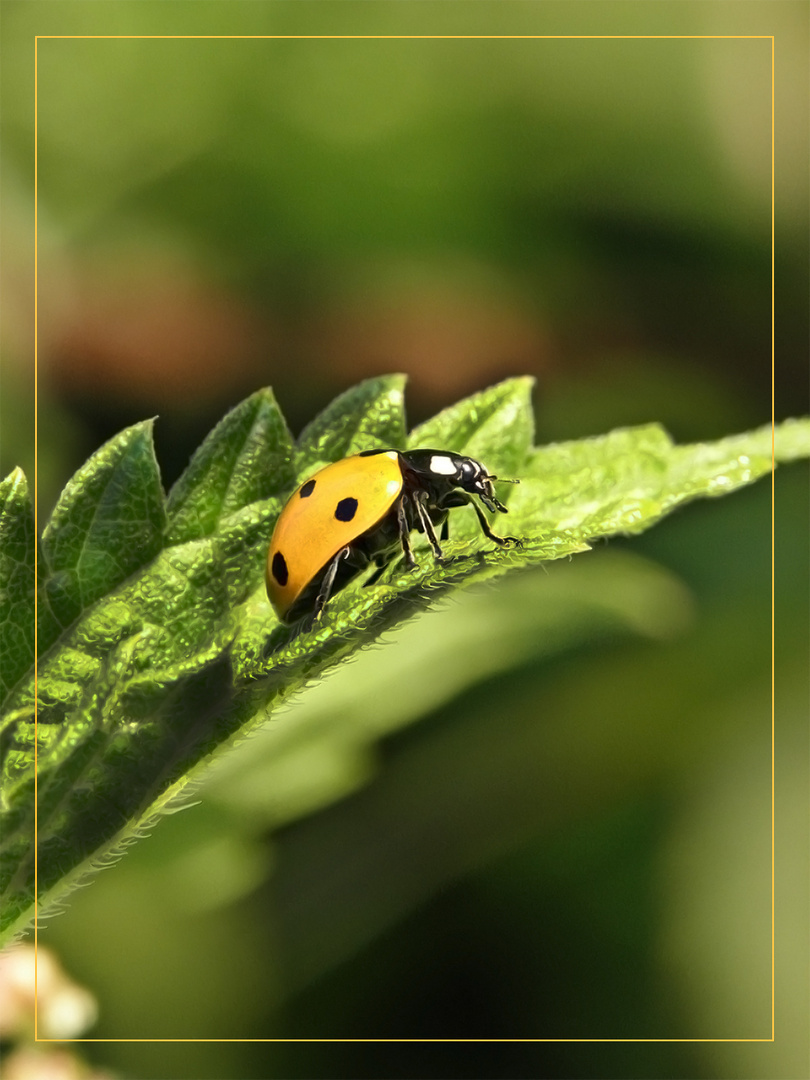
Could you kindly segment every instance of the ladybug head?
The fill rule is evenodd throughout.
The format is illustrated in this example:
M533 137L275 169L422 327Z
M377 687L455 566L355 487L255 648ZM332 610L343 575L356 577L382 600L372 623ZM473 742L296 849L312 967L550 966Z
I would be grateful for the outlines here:
M490 511L498 511L506 513L507 509L498 499L494 493L493 482L499 479L496 475L488 473L481 463L471 458L459 457L455 459L459 468L456 480L457 485L467 492L477 495ZM518 480L500 480L507 483L518 483Z

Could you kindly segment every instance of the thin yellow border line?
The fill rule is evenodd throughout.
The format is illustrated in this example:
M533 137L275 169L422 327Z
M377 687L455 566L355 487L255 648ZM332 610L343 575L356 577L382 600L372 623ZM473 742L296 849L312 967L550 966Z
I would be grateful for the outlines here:
M386 1043L629 1043L643 1042L692 1043L766 1043L775 1041L775 527L775 144L775 35L34 35L34 435L34 511L35 537L39 536L37 503L38 497L37 447L38 441L38 40L539 40L771 40L771 417L772 437L771 502L771 1034L770 1038L534 1038L333 1038L117 1038L48 1039L38 1037L38 800L37 796L38 728L37 664L34 675L35 703L34 729L35 801L34 836L34 1042L41 1043ZM38 581L38 547L35 543L34 563L35 585ZM38 653L37 623L35 619L35 657Z

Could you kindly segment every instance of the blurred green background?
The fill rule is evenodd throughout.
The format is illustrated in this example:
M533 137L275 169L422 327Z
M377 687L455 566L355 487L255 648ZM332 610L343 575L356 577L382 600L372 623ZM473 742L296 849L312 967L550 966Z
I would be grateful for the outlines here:
M771 41L762 39L580 40L134 39L41 39L38 49L39 512L44 515L85 456L122 426L157 413L157 450L168 487L215 419L258 385L272 384L295 433L340 390L369 375L405 370L411 424L504 376L534 373L538 443L659 419L680 442L716 437L771 418ZM770 1038L770 487L766 481L727 500L691 506L647 535L461 597L340 670L217 766L197 794L201 804L165 819L114 869L102 873L41 935L100 1000L99 1038L762 1039ZM16 3L2 3L2 471L20 463L32 475L34 34L776 34L776 418L807 411L807 7L801 4L200 4ZM88 1043L87 1057L128 1077L584 1076L803 1077L806 1061L807 468L792 465L776 476L778 1042L226 1043Z

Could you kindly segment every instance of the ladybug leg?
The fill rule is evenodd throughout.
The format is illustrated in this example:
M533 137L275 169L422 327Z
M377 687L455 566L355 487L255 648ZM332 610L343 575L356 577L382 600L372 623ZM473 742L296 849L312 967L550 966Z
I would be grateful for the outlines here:
M519 547L523 544L518 538L510 536L503 537L493 532L485 516L479 506L469 494L459 491L454 491L451 495L443 500L441 504L442 508L458 507L464 505L470 505L477 515L481 529L487 538L501 546L513 544ZM498 504L498 508L507 513L506 509Z
M397 519L399 530L399 536L400 542L408 569L413 570L417 569L417 564L412 553L409 541L409 527L405 507L405 499L400 499L397 509Z
M492 540L500 546L506 546L512 544L522 548L522 543L520 539L510 536L503 537L493 532L486 518L477 503L471 497L467 500L474 510L478 518L482 530L488 539Z
M422 500L417 493L413 498L413 502L417 512L420 522L432 548L435 560L441 564L444 560L444 556L440 545L436 535L434 527L427 510Z
M315 601L313 616L313 622L319 621L324 608L329 599L337 572L340 560L349 556L351 549L347 546L338 551L332 560L327 570Z

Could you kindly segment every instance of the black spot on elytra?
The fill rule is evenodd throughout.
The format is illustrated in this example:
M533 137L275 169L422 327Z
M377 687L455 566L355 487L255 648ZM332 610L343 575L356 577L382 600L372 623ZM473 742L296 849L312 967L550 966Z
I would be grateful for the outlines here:
M271 566L273 576L280 586L284 587L288 583L289 574L286 562L281 552L276 552L273 557Z
M337 505L334 516L338 520L344 522L350 522L354 517L358 507L358 500L352 497L348 497L341 500Z
M309 479L301 488L299 494L300 498L306 498L310 496L315 487L316 481L313 479Z
M357 456L364 457L374 456L376 455L388 452L383 448L378 448L376 449L372 449L360 452Z

